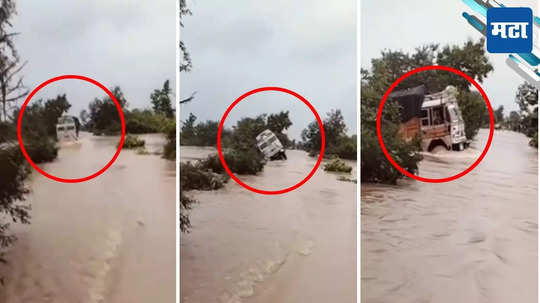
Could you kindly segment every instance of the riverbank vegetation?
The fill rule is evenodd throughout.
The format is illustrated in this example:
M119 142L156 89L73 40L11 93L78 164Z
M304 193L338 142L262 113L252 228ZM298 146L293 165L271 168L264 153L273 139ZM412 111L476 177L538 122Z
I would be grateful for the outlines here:
M325 134L325 146L324 157L338 157L344 159L357 160L357 135L347 136L347 127L340 109L336 110L332 110L326 114L326 118L322 120ZM321 133L317 121L314 121L309 124L307 128L303 130L301 134L302 142L300 143L300 147L308 152L311 156L315 156L319 154L321 147Z
M123 148L130 149L134 149L138 148L146 146L145 145L145 140L139 138L139 137L132 135L126 135L124 139L124 141Z
M176 135L175 110L172 105L171 90L169 80L165 80L162 88L154 90L150 95L150 100L151 108L139 109L129 109L129 104L122 90L118 85L110 89L110 90L120 106L124 115L125 125L125 130L127 134L163 133L167 141L163 149L163 157L167 159L174 160L176 155ZM116 105L108 95L103 97L94 99L89 105L87 110L82 110L79 116L82 123L82 128L98 136L103 135L119 135L121 132L121 124L120 119ZM137 143L133 140L125 143L125 147L130 148L130 142Z
M538 148L538 89L524 81L518 88L515 97L515 102L518 104L520 111L511 111L504 119L502 123L502 128L517 132L521 132L530 138L529 145Z
M383 95L393 82L410 70L418 67L432 65L445 65L462 71L481 84L485 78L493 69L486 55L483 38L475 42L470 40L461 45L447 45L431 44L419 47L409 54L402 51L384 50L379 58L372 59L370 69L362 69L361 87L361 182L376 182L394 184L403 176L385 157L377 139L376 124L377 111ZM458 89L458 101L465 124L465 132L468 139L472 139L483 125L487 112L487 108L480 94L470 90L471 84L465 79L452 73L444 71L424 71L407 78L397 86L396 90L424 85L427 94L443 91L449 84ZM411 172L418 172L418 162L423 159L419 154L420 148L419 139L406 142L398 135L400 120L399 105L389 100L385 105L381 121L382 125L381 130L385 145L392 158L402 167Z
M325 171L334 172L338 172L349 173L352 171L352 167L350 166L342 160L338 159L340 158L335 158L330 161L324 165L324 169Z

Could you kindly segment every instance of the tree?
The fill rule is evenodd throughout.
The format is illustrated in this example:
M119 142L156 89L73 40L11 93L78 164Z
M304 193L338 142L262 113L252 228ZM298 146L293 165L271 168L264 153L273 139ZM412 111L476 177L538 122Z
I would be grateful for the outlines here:
M191 208L191 204L197 202L184 194L180 186L180 229L182 232L186 232L189 230L190 224L189 216L187 212ZM191 70L192 64L190 55L183 41L181 39L179 43L180 55L180 61L179 72L186 72ZM183 16L192 14L190 10L188 9L186 4L186 0L180 0L179 7L180 23L180 27L183 27ZM194 98L194 93L186 99L180 100L179 104L183 104L189 102ZM174 129L170 126L169 130L174 132L171 134L167 134L168 138L176 137L176 126L175 124ZM174 152L175 154L176 143L173 147L170 143L173 141L169 141L168 144L171 154Z
M180 72L183 72L190 71L192 66L192 63L190 55L183 41L181 40L179 45L181 58L180 59ZM182 17L186 15L192 15L192 14L191 10L187 8L186 1L184 0L180 0L180 8L179 12L180 16L180 26L183 27Z
M153 109L156 114L162 115L168 118L174 117L174 111L172 106L171 97L170 99L171 90L169 84L169 80L166 80L163 85L163 88L158 90L158 89L154 90L150 97Z
M291 141L288 137L284 132L291 126L292 126L292 122L289 117L289 111L282 111L277 114L272 114L268 115L266 124L268 129L275 133L278 138L285 148L291 147Z
M325 156L336 156L347 159L357 159L356 136L349 137L346 133L347 129L343 116L340 110L331 110L323 121L323 125L325 134ZM301 135L303 148L309 152L311 156L318 154L321 148L321 135L319 126L316 120L309 124L307 128L302 131Z
M464 120L465 128L465 134L467 139L471 139L475 137L481 127L487 127L490 123L489 111L488 111L485 103L482 96L479 92L462 90L458 94L458 104L460 108Z
M494 116L494 120L495 124L500 124L504 122L504 107L505 106L501 105L493 112Z
M516 111L511 111L508 116L505 122L505 127L510 130L518 132L521 131L521 118L520 114Z
M526 135L531 138L530 145L536 147L538 146L538 89L531 85L525 82L519 86L515 96L516 102L520 108L522 118L520 126L521 131Z
M111 134L117 133L121 131L121 126L120 119L116 105L112 99L107 95L101 99L97 98L89 104L89 121L87 124L93 132L98 134L102 133ZM116 86L111 89L111 92L119 104L122 109L126 108L128 104L120 87Z
M68 112L71 107L71 105L68 101L65 94L59 95L53 99L48 99L44 104L44 116L45 122L47 129L47 134L54 137L56 134L56 125L59 117Z
M11 20L16 13L15 1L11 0L3 0L0 13L0 102L2 106L2 111L0 117L0 121L8 121L7 110L8 103L13 103L26 96L28 92L24 87L20 73L26 63L21 63L19 55L14 46L13 38L17 33L8 32L12 25Z

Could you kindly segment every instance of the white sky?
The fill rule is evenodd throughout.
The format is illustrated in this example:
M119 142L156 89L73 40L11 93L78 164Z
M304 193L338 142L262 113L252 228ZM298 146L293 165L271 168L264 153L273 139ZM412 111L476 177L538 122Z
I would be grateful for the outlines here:
M233 1L218 0L214 1L187 1L194 15L185 17L181 36L190 51L193 61L193 71L181 74L181 96L186 97L197 90L195 100L180 107L182 121L192 112L201 120L220 120L227 107L238 97L249 90L264 86L281 86L297 92L310 101L322 117L331 109L342 109L350 133L356 133L356 87L358 80L356 76L356 0L331 1L315 0L289 1L283 0L261 2L245 0ZM227 126L233 125L242 117L275 112L285 109L289 110L293 125L288 131L289 137L299 139L301 131L315 118L305 106L283 94L268 93L253 96L239 104L227 119Z
M176 1L166 0L138 1L118 0L89 0L83 1L57 0L55 1L17 1L18 14L14 23L14 31L21 33L15 41L22 60L29 62L23 71L26 86L31 90L41 83L53 77L64 74L78 74L90 77L109 88L117 84L121 87L131 107L148 107L150 103L149 97L153 89L160 88L167 78L174 84L176 73ZM101 97L106 94L97 87L75 80L67 80L43 89L35 98L51 98L60 93L66 93L72 106L71 113L76 115L96 97Z

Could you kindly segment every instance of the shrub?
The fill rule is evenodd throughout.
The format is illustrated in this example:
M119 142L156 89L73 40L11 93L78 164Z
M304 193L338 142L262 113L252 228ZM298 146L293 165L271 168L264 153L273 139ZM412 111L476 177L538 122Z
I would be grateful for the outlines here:
M357 159L357 139L356 135L348 136L344 135L339 137L335 145L327 146L327 149L325 151L325 155L326 157L330 156L334 156L338 157L342 159L355 160Z
M352 167L348 165L343 161L338 158L335 158L329 162L324 165L324 169L325 171L336 172L340 172L349 173L352 171Z
M164 147L163 150L163 158L170 160L175 160L176 158L176 121L173 119L169 119L171 120L167 120L163 127L162 131L165 135L167 142Z
M0 213L4 214L8 214L12 222L19 222L24 224L28 224L30 219L30 207L17 202L23 201L28 190L24 185L24 181L30 171L25 163L25 160L17 145L0 149L0 170L2 173L2 182L0 182ZM4 223L3 219L0 223L0 252L0 263L5 263L3 249L11 245L17 238L13 235L8 234L10 223Z
M263 170L264 166L266 162L261 154L258 150L252 149L247 150L229 150L225 151L224 155L224 159L227 165L231 171L235 173L242 174L254 175Z
M190 210L193 204L198 202L196 200L189 197L185 194L182 188L180 188L180 230L183 232L189 232L189 228L191 227L191 224L188 213L188 210Z
M325 144L325 151L324 156L329 157L336 156L340 158L353 160L357 160L357 142L356 135L349 136L346 134L347 128L345 124L344 118L340 110L331 110L327 115L323 122L323 125L326 137ZM321 147L321 134L317 121L314 121L309 124L307 128L302 131L302 145L311 157L318 155Z
M357 179L354 179L343 176L339 176L337 179L340 181L347 182L355 183L355 184L357 183Z
M123 147L127 149L132 149L142 147L145 145L145 141L144 140L132 135L126 135Z
M53 161L57 156L58 152L58 148L55 142L52 138L48 137L44 137L39 139L30 139L27 144L25 141L25 148L29 156L33 162L37 163L41 163Z
M265 163L264 157L257 151L252 149L248 150L225 150L223 156L226 163L229 168L233 173L242 174L254 175L263 170ZM226 173L217 154L209 155L209 156L200 162L203 168L211 170L216 173L226 174Z
M180 170L182 173L180 175L180 187L184 190L213 190L218 189L223 187L228 180L226 176L215 172L208 168L204 166L205 162L197 162L194 164L191 162L181 162L180 165Z

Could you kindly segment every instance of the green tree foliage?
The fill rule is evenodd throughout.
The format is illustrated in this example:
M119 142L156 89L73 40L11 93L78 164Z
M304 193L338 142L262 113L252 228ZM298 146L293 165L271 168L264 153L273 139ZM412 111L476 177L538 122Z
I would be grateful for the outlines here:
M119 115L115 102L107 95L104 97L94 99L89 105L89 120L87 124L90 130L95 134L118 134L121 130L121 124ZM116 86L110 90L122 109L127 108L128 103L120 87Z
M393 82L407 72L415 68L428 65L442 65L452 67L462 71L477 81L481 83L493 68L486 55L484 45L484 38L476 42L468 41L462 45L449 45L442 47L438 44L430 44L416 48L412 53L387 50L381 52L381 56L372 60L370 70L362 70L361 91L361 151L362 155L361 172L363 182L375 182L394 183L403 175L393 167L383 154L377 138L376 125L376 114L383 95ZM452 73L444 71L424 71L407 78L399 84L396 90L424 85L428 94L444 90L449 85L455 86L458 90L460 95L458 101L466 126L465 132L468 138L472 138L485 123L487 108L480 95L470 91L470 84L467 80ZM382 125L381 129L386 148L398 164L408 171L415 172L418 168L417 163L423 158L417 153L420 149L419 139L407 142L401 139L398 134L400 120L398 105L388 101L385 105L381 121Z
M248 117L240 119L232 129L222 129L222 138L223 146L227 148L232 148L245 151L256 148L256 136L264 130L269 129L275 134L286 149L292 142L284 132L293 124L290 120L288 111L282 111L275 114L262 114L254 118ZM208 120L204 122L197 123L197 117L192 112L184 122L181 128L180 137L180 145L205 146L217 146L217 133L220 122Z
M379 143L376 130L376 120L378 107L380 102L380 98L390 83L386 86L376 82L382 80L382 78L373 78L364 70L361 85L361 182L377 182L395 184L402 175L386 158ZM418 169L418 162L423 158L417 153L421 150L419 142L406 142L398 135L400 119L399 108L398 104L388 101L385 106L381 119L381 132L386 147L391 156L400 166L409 171L415 173Z
M538 146L538 89L531 85L525 82L519 86L516 95L515 100L519 107L521 112L520 115L521 116L520 131L526 135L531 138L530 145L537 148Z
M71 107L71 105L68 101L65 94L59 95L53 99L48 99L44 104L44 111L43 113L47 130L47 134L54 137L56 134L56 125L59 117L68 112Z
M169 84L169 80L166 80L163 85L162 89L157 89L153 91L150 97L153 109L156 114L162 115L168 118L174 118L174 110L172 106L172 102L170 97L171 91Z
M520 132L521 130L521 117L518 111L511 111L505 121L505 128L516 132Z
M267 120L267 126L278 138L285 148L289 148L292 147L292 141L288 137L283 131L288 129L292 124L289 118L289 111L282 111L277 114L272 114L268 115Z
M25 164L25 160L17 146L12 146L8 148L0 148L0 170L2 173L2 182L0 182L0 212L2 215L2 221L0 221L0 263L6 263L4 256L4 249L12 244L16 239L15 235L9 234L9 229L10 223L6 222L6 218L10 218L10 221L28 224L30 219L30 207L19 202L25 200L25 196L29 191L24 185L24 181L29 172L28 168Z
M205 146L216 146L217 142L217 134L219 123L216 121L212 121L210 120L196 124L197 117L191 113L189 117L184 123L181 128L180 137L180 145Z
M500 124L504 122L504 106L502 105L500 105L497 109L493 111L494 119L495 124Z
M29 155L35 163L40 163L54 160L57 156L58 149L55 145L56 139L56 125L59 117L66 113L71 106L65 95L59 95L55 98L44 101L40 99L29 104L25 110L21 125L21 133L25 142L25 147ZM16 126L16 119L19 114L19 109L15 109L13 116L14 119L12 123Z
M488 127L490 123L489 112L486 107L486 103L485 103L481 94L475 91L471 91L461 90L458 95L458 104L462 113L463 118L465 125L465 134L467 139L471 139L475 137L481 127Z
M346 159L357 159L357 144L355 135L349 136L346 134L347 128L342 114L340 110L331 110L323 121L323 125L325 134L325 156L335 156ZM313 156L319 154L321 147L321 135L319 126L316 120L309 124L307 128L302 131L301 135L303 148L309 152Z
M190 226L190 222L188 214L188 210L191 208L191 204L197 202L186 195L183 192L182 186L180 186L180 228L182 232L187 232ZM181 39L179 43L180 55L180 61L179 72L186 72L190 71L192 67L192 63L191 58L186 46ZM180 27L183 27L183 17L192 14L191 10L186 6L186 0L180 0L179 7L179 17ZM190 97L179 101L179 105L189 102L194 98L194 94ZM172 150L172 144L169 151L170 154L176 154L176 152ZM176 137L176 129L174 134ZM176 148L176 143L173 147ZM179 142L182 144L182 141Z

